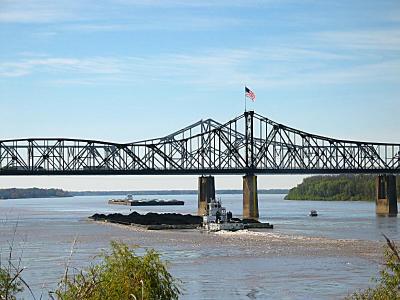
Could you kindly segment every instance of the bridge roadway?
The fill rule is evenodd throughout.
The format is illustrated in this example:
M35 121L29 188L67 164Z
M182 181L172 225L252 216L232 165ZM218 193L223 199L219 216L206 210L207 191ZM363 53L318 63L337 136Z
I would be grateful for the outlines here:
M258 218L257 174L377 174L377 214L397 214L395 175L400 173L400 144L376 143L335 139L308 133L274 122L252 111L249 111L223 124L210 119L200 121L167 136L160 138L122 144L92 140L53 138L36 138L5 140L0 140L0 176L49 175L195 175L242 174L243 178L244 197L243 204L245 217ZM207 202L211 197L215 197L215 188L212 177L201 176L199 180L199 214L203 213Z

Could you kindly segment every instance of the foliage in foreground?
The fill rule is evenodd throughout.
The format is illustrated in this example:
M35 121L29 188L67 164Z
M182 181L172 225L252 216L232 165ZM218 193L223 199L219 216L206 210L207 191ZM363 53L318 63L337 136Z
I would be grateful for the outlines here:
M380 273L381 277L377 281L377 287L367 289L363 291L357 292L346 298L349 300L393 300L400 299L400 258L399 254L398 249L393 241L391 241L385 236L387 243L387 247L385 250L385 264L383 268Z
M13 238L9 244L8 253L4 256L2 256L2 252L0 252L0 300L13 300L17 299L16 295L24 290L24 287L27 287L32 294L32 292L29 287L23 279L21 275L24 269L21 266L21 258L17 259L13 258L14 246L14 242L16 231L17 225L14 229L14 234Z
M23 290L22 283L19 278L19 272L15 273L12 269L4 266L0 266L0 299L3 300L12 300L16 299L16 294L22 291Z
M60 283L59 288L50 295L54 298L65 300L74 300L78 299L83 300L132 299L177 299L180 293L178 283L167 270L166 264L160 260L160 256L155 250L148 250L145 255L141 257L136 255L126 244L117 242L111 242L112 249L110 254L102 253L102 263L92 266L72 276L68 276L67 271L65 277Z

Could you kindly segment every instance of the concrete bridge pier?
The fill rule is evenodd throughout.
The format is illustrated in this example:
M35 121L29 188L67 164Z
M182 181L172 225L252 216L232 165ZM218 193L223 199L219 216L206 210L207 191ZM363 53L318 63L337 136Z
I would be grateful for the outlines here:
M258 203L257 182L257 176L253 174L246 174L243 178L243 218L252 219L258 219L259 217Z
M379 175L376 179L376 214L378 215L397 216L398 211L397 200L396 180L396 176L392 175Z
M213 176L202 176L198 178L198 216L202 216L206 214L208 209L208 203L209 203L211 199L215 199L215 181Z

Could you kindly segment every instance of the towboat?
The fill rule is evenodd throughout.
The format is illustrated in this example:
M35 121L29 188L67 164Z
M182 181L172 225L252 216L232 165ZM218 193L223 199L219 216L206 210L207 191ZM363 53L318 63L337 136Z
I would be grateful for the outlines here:
M316 210L311 210L309 216L314 217L318 216L318 214Z
M224 230L231 231L235 231L239 230L244 229L244 225L242 222L236 221L232 218L232 212L227 212L225 207L222 207L221 200L213 199L208 203L208 210L207 214L203 216L203 221L202 228L210 232L214 232Z

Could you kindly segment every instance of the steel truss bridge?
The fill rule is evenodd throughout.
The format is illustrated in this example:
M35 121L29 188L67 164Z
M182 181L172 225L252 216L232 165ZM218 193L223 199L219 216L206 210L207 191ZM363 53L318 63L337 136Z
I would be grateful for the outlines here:
M129 175L194 174L198 175L207 174L326 174L357 173L396 174L400 173L400 144L374 143L334 139L304 132L275 122L252 111L249 111L223 124L210 119L198 122L165 137L124 144L91 140L55 138L37 138L6 140L0 140L0 175Z

